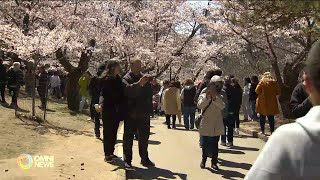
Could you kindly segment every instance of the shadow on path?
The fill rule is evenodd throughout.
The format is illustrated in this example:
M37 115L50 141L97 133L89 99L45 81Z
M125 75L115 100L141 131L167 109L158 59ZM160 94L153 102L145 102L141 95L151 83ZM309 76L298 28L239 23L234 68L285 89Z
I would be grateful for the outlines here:
M163 169L157 167L147 168L149 169L144 169L136 167L134 167L131 169L126 171L126 173L127 179L156 179L160 180L165 179L177 179L177 175L179 179L185 180L187 179L187 175L186 174L178 173L173 172L169 170Z
M230 149L238 150L249 151L258 151L260 150L256 148L246 147L236 146L232 146L234 147L230 147Z
M230 149L219 149L219 153L223 153L234 154L245 154L245 152L241 151L234 150Z
M252 165L253 164L243 163L239 163L226 160L222 159L219 159L220 164L223 166L234 168L242 168L240 169L250 170L250 169Z
M245 175L239 172L230 170L225 170L221 169L217 171L210 168L206 168L206 169L215 174L219 174L222 175L223 178L231 180L234 180L234 178L242 178L242 180L245 176Z

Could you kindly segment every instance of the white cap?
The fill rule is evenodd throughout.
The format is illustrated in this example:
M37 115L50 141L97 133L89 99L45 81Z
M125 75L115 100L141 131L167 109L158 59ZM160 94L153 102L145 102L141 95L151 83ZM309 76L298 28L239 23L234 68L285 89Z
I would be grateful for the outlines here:
M210 83L219 82L223 82L223 80L220 76L216 75L214 76L210 79Z

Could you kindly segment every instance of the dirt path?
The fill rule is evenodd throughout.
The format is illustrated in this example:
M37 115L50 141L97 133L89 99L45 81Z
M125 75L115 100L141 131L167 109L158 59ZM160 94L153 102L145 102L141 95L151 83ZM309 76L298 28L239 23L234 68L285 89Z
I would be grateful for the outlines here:
M40 125L31 121L17 119L14 115L14 111L0 106L0 130L1 134L0 141L0 180L17 179L25 180L34 179L123 179L125 178L121 175L124 171L116 165L112 165L108 164L103 161L103 147L100 140L94 138L93 127L93 123L87 120L87 117L82 115L71 115L64 104L51 103L49 108L56 112L48 113L48 123ZM54 167L48 168L31 167L30 169L26 170L19 167L16 161L20 154L29 154L34 157L36 155L45 155L54 156Z

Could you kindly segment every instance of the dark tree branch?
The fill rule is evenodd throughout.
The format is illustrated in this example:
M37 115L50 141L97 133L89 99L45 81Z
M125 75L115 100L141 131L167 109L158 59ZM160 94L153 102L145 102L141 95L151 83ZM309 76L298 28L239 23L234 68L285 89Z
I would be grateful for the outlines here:
M75 69L75 67L71 65L70 61L69 60L66 56L66 52L64 50L63 52L61 48L59 48L56 52L56 57L60 64L64 67L66 71L70 73L71 72Z

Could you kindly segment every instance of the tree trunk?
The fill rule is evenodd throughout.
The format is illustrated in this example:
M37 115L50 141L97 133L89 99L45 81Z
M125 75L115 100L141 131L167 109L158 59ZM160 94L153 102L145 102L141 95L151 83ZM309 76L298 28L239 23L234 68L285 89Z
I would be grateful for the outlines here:
M78 111L79 109L80 98L79 91L79 86L78 81L82 74L81 70L78 68L76 68L70 72L69 73L68 81L66 86L67 92L67 100L68 108L73 111Z

